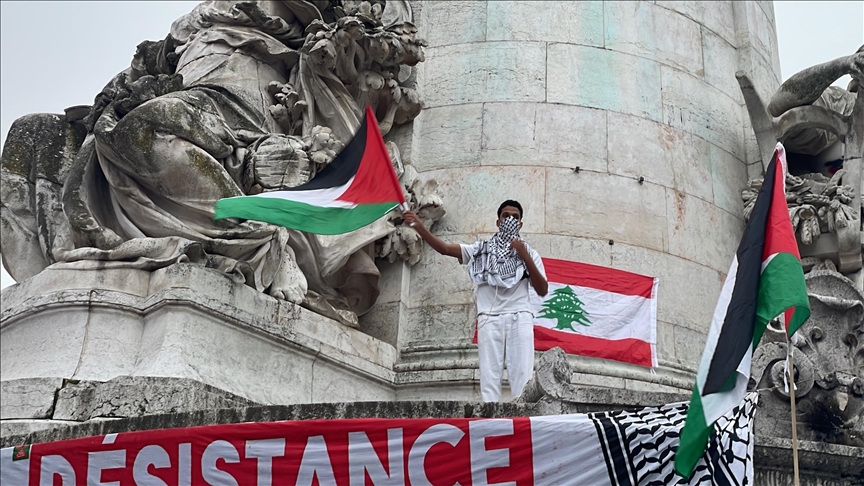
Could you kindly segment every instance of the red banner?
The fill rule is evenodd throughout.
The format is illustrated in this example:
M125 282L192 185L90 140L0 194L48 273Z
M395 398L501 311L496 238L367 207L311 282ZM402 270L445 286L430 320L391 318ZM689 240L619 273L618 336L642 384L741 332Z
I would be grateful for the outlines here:
M672 460L687 407L682 403L631 411L501 419L365 419L297 421L219 425L122 433L0 449L0 486L190 486L194 485L391 486L567 486L630 486L638 484L742 484L746 476L752 483L752 414L755 407L755 395L715 424L715 433L696 475L689 480L674 476Z
M310 485L454 485L507 483L521 486L533 484L531 435L529 418L512 419L450 420L421 419L413 420L370 419L298 421L210 426L117 434L40 444L3 451L4 456L12 454L12 462L2 461L5 469L27 460L29 481L17 484L110 485L269 485L273 484Z

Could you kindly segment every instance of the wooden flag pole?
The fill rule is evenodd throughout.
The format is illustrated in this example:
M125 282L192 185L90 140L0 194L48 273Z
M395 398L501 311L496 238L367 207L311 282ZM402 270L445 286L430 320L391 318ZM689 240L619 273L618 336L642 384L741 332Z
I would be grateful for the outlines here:
M800 486L799 477L798 451L797 430L797 419L795 393L796 386L795 385L794 359L792 349L789 348L788 365L789 363L790 398L791 410L792 432L793 469L794 475L794 486ZM787 346L791 346L791 340L787 340Z

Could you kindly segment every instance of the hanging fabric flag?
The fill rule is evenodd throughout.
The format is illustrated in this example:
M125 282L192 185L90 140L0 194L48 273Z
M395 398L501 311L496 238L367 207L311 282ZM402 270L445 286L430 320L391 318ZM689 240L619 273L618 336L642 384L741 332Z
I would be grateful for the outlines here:
M267 192L251 196L241 196L223 199L217 202L214 219L238 218L262 221L311 233L327 235L341 234L356 230L377 220L399 205L405 203L404 193L396 175L373 112L368 106L365 117L355 135L339 155L310 181L300 186L285 190Z
M652 367L657 365L656 348L656 296L658 279L615 269L570 261L544 258L543 262L549 284L548 293L542 299L531 293L535 300L535 349L542 352L560 346L566 353L614 360Z
M686 424L682 431L681 445L675 459L675 469L678 474L689 477L710 436L712 423L739 403L744 396L749 378L752 353L770 321L785 311L786 332L790 336L810 317L809 300L799 253L788 211L785 193L786 160L784 147L778 143L739 246L721 291L708 334L692 396Z
M548 416L504 418L465 418L300 420L240 423L124 432L0 449L0 485L73 484L250 485L292 484L349 485L512 484L542 486L632 486L638 485L717 486L753 484L753 421L758 395L754 393L718 421L708 451L701 456L691 480L674 476L672 459L686 412L686 402L632 410Z

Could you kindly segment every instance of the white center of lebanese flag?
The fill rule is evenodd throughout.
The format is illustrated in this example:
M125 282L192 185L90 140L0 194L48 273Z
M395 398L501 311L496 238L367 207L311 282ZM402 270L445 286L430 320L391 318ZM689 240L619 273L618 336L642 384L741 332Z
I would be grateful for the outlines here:
M657 366L656 347L656 293L659 279L610 268L563 260L543 259L549 285L547 296L541 297L534 295L535 333L535 349L543 351L559 346L567 353L626 362L650 367Z

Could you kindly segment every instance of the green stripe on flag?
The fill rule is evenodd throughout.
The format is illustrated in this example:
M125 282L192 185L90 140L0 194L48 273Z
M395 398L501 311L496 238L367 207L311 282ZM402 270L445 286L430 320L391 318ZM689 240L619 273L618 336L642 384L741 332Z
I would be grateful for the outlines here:
M763 334L769 321L782 313L787 309L794 307L795 312L791 322L786 324L790 337L809 317L810 313L809 302L804 275L801 263L795 255L785 252L781 252L776 254L761 273L756 314L756 325L754 330L753 343L754 350Z
M689 478L692 474L695 466L704 453L713 428L706 423L704 412L697 384L693 390L685 424L681 432L680 443L674 459L674 471L682 477Z
M374 222L396 207L398 203L361 204L352 208L322 207L275 197L265 197L245 196L219 200L216 206L214 219L237 218L261 221L315 234L328 235L342 234L356 230Z

